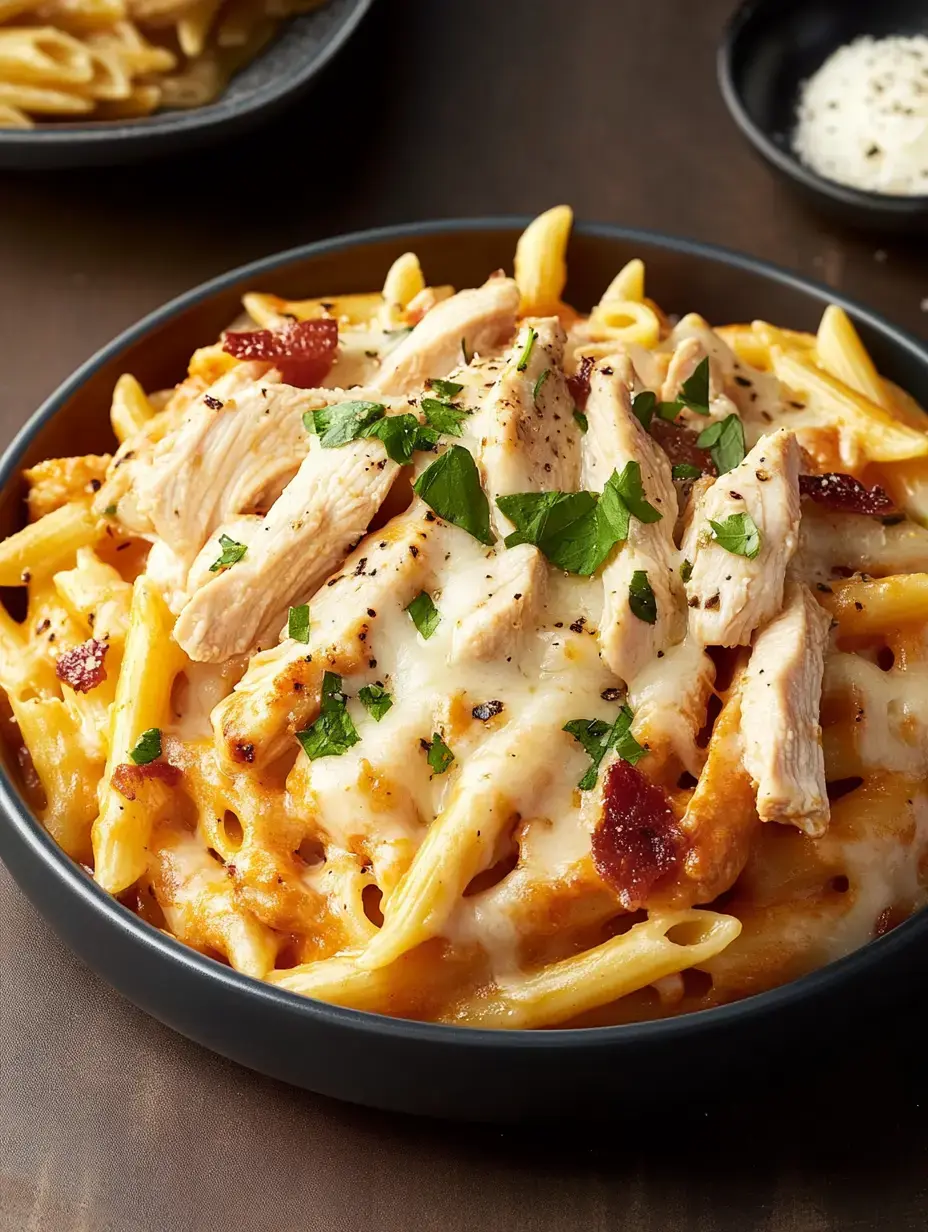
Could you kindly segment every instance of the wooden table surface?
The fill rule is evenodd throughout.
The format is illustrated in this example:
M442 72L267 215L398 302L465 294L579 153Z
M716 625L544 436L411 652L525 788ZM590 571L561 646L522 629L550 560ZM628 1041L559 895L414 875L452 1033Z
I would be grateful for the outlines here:
M428 217L535 211L566 199L582 217L643 226L722 243L782 264L857 297L923 338L928 334L928 248L844 232L806 211L751 155L726 115L714 82L714 51L730 0L532 0L383 0L316 90L271 130L206 155L131 169L40 175L0 175L0 434L5 440L76 365L137 317L199 281L252 258L341 231ZM928 1219L927 998L890 1022L877 1022L816 1065L814 1077L776 1090L761 1072L735 1107L617 1108L603 1126L494 1129L428 1124L336 1105L245 1072L174 1035L130 1006L75 962L0 868L0 1227L5 1232L347 1232L374 1227L390 1232L475 1229L659 1232L923 1232Z

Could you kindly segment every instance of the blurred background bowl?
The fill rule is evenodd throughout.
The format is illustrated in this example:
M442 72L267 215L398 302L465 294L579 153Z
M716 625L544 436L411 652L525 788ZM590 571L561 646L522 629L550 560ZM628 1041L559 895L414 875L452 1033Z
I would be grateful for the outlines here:
M314 78L347 41L371 6L372 0L328 0L318 10L284 21L268 47L234 76L225 90L214 102L198 108L159 112L144 118L122 121L90 121L86 123L43 124L33 129L0 129L0 169L47 169L129 163L157 155L169 155L204 146L247 131L264 122L307 89Z
M736 123L761 156L815 204L851 224L887 234L928 230L928 196L894 196L859 190L822 177L799 161L790 147L801 86L835 50L861 36L928 34L928 4L920 0L748 0L735 11L726 29L718 54L718 76L723 97Z

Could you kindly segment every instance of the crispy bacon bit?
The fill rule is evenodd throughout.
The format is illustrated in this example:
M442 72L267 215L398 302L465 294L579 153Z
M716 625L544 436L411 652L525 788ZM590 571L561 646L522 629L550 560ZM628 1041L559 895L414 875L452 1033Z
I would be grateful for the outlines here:
M585 408L590 391L590 374L595 362L594 358L590 356L582 356L577 372L574 375L567 377L567 385L576 407L581 411Z
M650 433L665 452L671 465L686 464L697 467L705 474L714 476L718 473L708 451L700 448L696 443L698 434L685 426L654 416L650 426Z
M649 781L641 771L623 760L616 760L610 768L605 782L603 815L592 837L592 856L599 874L617 893L624 909L633 911L645 906L652 890L676 870L685 854L685 840L664 790Z
M285 382L300 388L316 387L327 375L334 361L338 343L338 322L331 318L317 318L305 321L289 323L279 330L258 330L250 332L229 332L224 336L223 349L238 359L264 361L272 364L279 369Z
M800 494L834 511L880 516L896 513L896 508L890 496L879 486L868 488L851 475L843 473L827 473L819 475L801 474L799 478Z
M86 693L101 684L106 678L104 659L109 648L107 643L92 638L61 655L57 660L56 673L58 678L69 685L75 692Z
M170 787L175 786L183 773L180 768L164 761L156 760L143 765L138 765L131 763L122 763L116 766L111 777L111 785L128 800L135 801L138 790L145 780L160 780Z

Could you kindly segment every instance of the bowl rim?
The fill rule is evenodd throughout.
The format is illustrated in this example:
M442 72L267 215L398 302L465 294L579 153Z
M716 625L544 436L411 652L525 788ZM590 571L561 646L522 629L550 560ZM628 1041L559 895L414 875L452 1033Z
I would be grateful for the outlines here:
M735 80L738 41L760 13L779 0L742 0L725 25L716 58L717 79L725 104L741 132L764 157L780 171L800 184L811 193L825 196L844 206L850 206L873 213L882 213L897 219L928 214L928 194L903 195L883 194L856 188L828 179L808 167L795 155L778 145L755 121L748 111Z
M4 766L0 763L0 812L24 845L65 894L75 895L107 924L129 936L141 948L187 968L191 975L202 979L204 989L221 986L231 995L253 998L272 1012L295 1014L372 1038L380 1036L458 1048L559 1050L579 1046L598 1048L668 1043L697 1034L724 1031L764 1015L785 1011L810 998L824 995L877 968L885 960L909 948L919 936L928 943L928 907L921 910L883 936L822 967L784 985L727 1004L678 1016L613 1026L535 1030L482 1028L390 1017L312 999L246 975L209 958L141 919L100 887L82 866L67 856L26 807ZM185 292L146 315L92 355L48 397L14 437L0 458L0 490L19 479L21 456L32 440L98 368L171 318L243 280L265 275L304 259L389 241L413 242L419 236L467 231L512 230L514 240L531 218L505 215L402 224L350 233L291 248L232 269ZM707 243L603 223L577 223L573 231L580 236L618 240L718 262L844 308L907 351L928 370L928 351L913 337L886 320L824 286L768 262Z
M255 116L279 104L306 85L340 50L350 38L371 7L373 0L349 0L350 6L329 36L324 37L316 52L294 73L275 76L248 96L230 103L223 94L199 108L162 111L133 119L47 124L30 129L0 129L0 150L57 149L83 145L92 149L112 143L156 141L183 134L207 134L217 132L244 116ZM267 54L284 38L292 21L314 18L321 9L283 19L273 37L243 69Z

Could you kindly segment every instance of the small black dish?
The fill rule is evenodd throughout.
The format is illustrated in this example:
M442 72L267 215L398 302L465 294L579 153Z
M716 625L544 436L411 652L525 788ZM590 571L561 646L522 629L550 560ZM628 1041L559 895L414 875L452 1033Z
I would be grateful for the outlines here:
M730 20L718 52L717 71L723 98L738 126L760 154L807 197L834 216L859 227L893 233L928 231L928 195L901 197L863 191L828 180L802 164L790 146L801 86L835 50L862 35L878 36L928 34L928 6L921 0L762 0L745 0Z
M224 92L213 103L189 110L164 111L136 120L38 125L34 130L0 129L0 169L35 170L126 164L159 155L171 155L212 144L225 137L246 132L267 119L300 94L350 37L372 4L372 0L329 0L317 10L283 22L273 40L255 59L235 75Z
M812 1065L825 1047L860 1035L859 1064L883 1044L883 1027L924 971L928 940L928 909L863 948L781 988L736 1003L676 1018L604 1028L496 1031L393 1019L311 1000L238 973L149 925L101 889L47 834L22 800L10 748L0 741L0 857L20 886L68 946L133 1003L187 1037L252 1069L306 1089L364 1105L448 1118L504 1121L593 1112L634 1128L639 1113L676 1103L751 1091L774 1081L769 1067L780 1057L793 1075L801 1063ZM408 225L340 237L272 256L202 285L143 319L87 361L28 422L0 459L0 537L21 527L24 517L22 469L44 458L113 448L108 412L113 384L123 372L133 372L148 389L166 387L184 374L192 350L213 340L239 312L242 292L258 289L292 298L372 289L398 255L414 249L431 281L469 287L494 268L510 267L516 242L528 219L489 219ZM847 309L881 372L928 404L928 353L915 339L834 292L762 262L702 244L604 225L580 225L570 241L567 300L582 309L594 304L617 270L634 256L646 261L648 292L672 314L697 309L713 322L764 319L812 331L829 301Z

